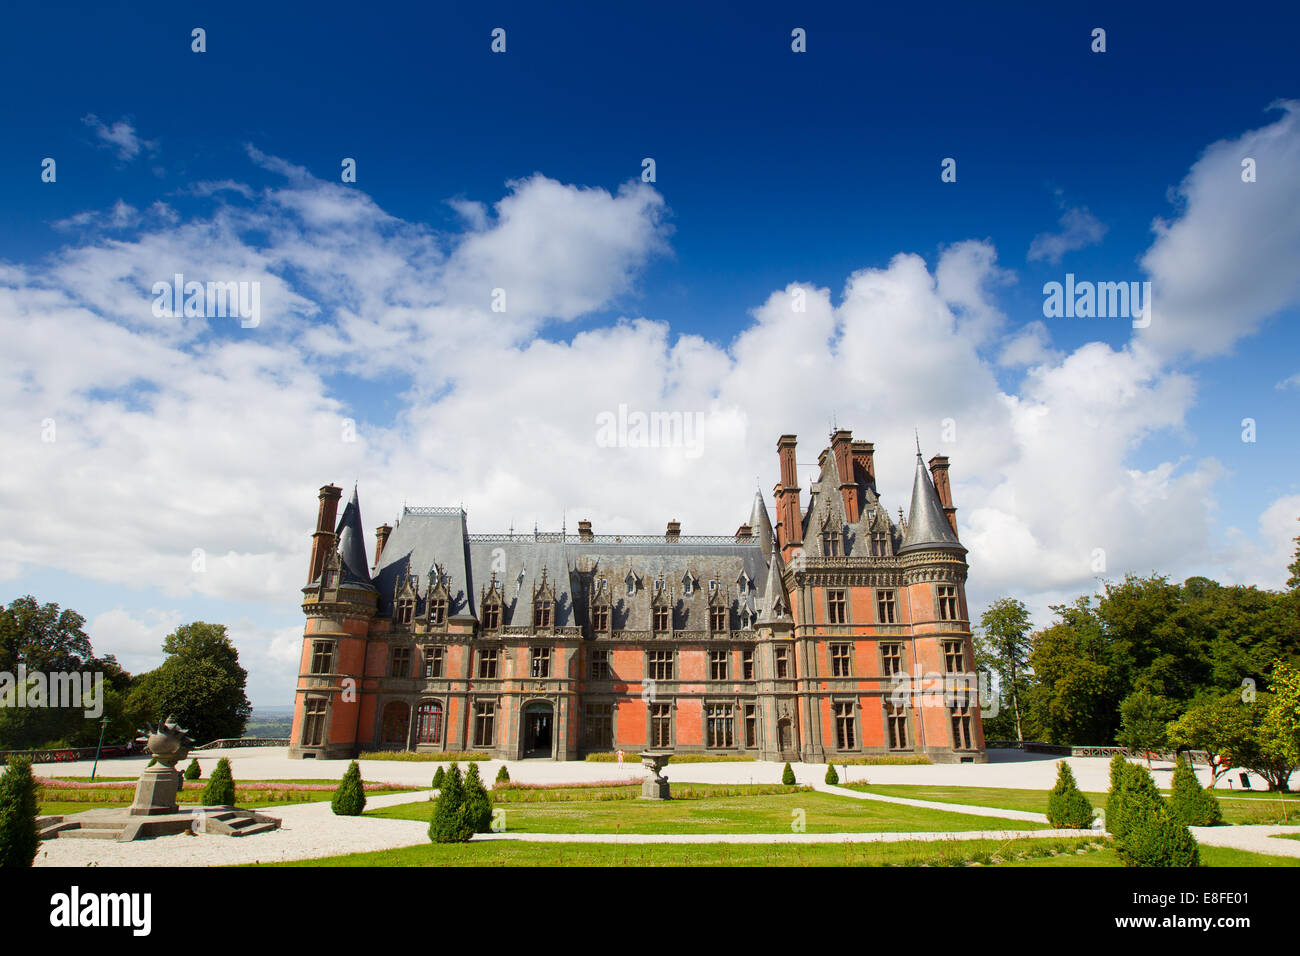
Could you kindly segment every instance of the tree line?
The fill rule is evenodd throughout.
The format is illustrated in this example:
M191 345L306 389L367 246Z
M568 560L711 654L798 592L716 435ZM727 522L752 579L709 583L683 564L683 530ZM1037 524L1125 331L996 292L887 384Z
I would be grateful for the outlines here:
M247 673L224 625L194 622L176 628L162 640L164 659L160 667L134 676L122 669L113 655L97 656L85 631L85 618L75 611L25 595L0 608L0 673L11 677L0 686L0 750L41 749L95 746L103 729L105 744L118 744L134 739L146 721L155 723L172 716L199 742L243 735L252 707L246 695ZM83 707L20 706L16 678L21 674L98 673L103 675L102 706L108 727L102 729L100 720L86 717Z

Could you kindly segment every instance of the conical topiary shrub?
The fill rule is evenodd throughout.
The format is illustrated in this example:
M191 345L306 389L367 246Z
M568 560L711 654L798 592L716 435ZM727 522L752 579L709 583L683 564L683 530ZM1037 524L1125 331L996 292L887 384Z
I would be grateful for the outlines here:
M495 779L495 784L510 784L511 779L505 764L502 764L497 773Z
M1129 762L1117 754L1111 766L1111 791L1107 802L1106 819L1107 828L1113 836L1116 851L1125 866L1168 867L1191 867L1199 865L1199 851L1195 840L1186 826L1175 820L1146 768Z
M492 807L491 800L480 778L477 763L470 762L464 783L464 799L462 805L462 812L465 818L466 825L472 827L474 832L488 832L492 818Z
M1092 826L1095 811L1087 798L1079 789L1069 765L1065 760L1058 762L1058 780L1049 795L1047 814L1050 823L1054 828L1086 829Z
M431 787L435 790L441 789L444 783L445 770L440 764L436 769L432 779Z
M795 775L789 762L786 762L782 775L782 785L792 786L795 785L796 781Z
M192 759L184 772L184 776L186 780L193 781L200 779L201 775L201 769L197 759Z
M202 801L205 806L234 806L236 799L236 789L228 758L220 758L202 794Z
M839 777L832 762L828 764L824 782L829 785L838 785L839 781Z
M350 764L331 800L331 809L335 815L356 816L361 815L366 803L364 787L358 763L354 760Z
M453 762L446 770L432 816L429 831L431 841L439 843L467 842L473 835L474 830L467 825L462 808L464 800L464 789L458 765Z
M1188 758L1180 755L1176 762L1173 774L1169 807L1172 819L1185 826L1216 826L1224 823L1221 808L1216 796L1202 787Z
M31 772L30 761L25 758L13 758L0 778L0 867L28 867L32 865L40 843L36 821L38 816L37 784Z

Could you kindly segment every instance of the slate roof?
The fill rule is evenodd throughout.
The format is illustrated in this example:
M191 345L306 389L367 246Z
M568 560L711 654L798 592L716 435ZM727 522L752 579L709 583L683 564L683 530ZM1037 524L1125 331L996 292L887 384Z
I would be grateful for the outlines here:
M900 554L925 548L944 548L966 552L952 529L918 448L913 490L908 520Z
M353 494L346 506L336 529L339 553L342 559L342 583L371 585L363 531L360 516L360 509L357 491L354 485Z

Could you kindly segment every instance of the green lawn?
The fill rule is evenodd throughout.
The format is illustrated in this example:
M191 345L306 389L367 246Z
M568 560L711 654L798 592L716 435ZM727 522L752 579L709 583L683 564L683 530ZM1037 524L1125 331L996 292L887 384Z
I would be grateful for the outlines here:
M892 843L735 845L718 843L689 845L675 844L635 845L487 841L464 844L430 844L384 851L262 865L316 867L414 867L437 866L479 867L630 866L957 866L976 861L1011 860L1049 853L1069 854L1058 859L1072 859L1078 851L1100 856L1102 842L1084 839L1057 840L1030 838L1011 841L963 840L932 842L913 841Z
M1198 848L1203 867L1300 867L1300 858L1267 855L1229 848L1202 845ZM1109 848L1079 856L1059 857L1044 859L1033 859L1006 865L1033 866L1112 867L1122 866L1116 851Z
M1294 840L1300 840L1300 833L1290 833L1286 834L1273 834L1274 838Z
M643 834L726 833L791 833L793 823L802 822L806 832L905 832L1016 829L1046 829L1043 824L900 806L808 791L678 799L664 802L621 799L572 799L568 793L556 794L565 798L549 802L496 802L493 810L503 810L506 831L546 833L618 833ZM367 816L428 821L434 803L424 800L368 811ZM634 793L637 788L602 788L607 791L625 789Z
M236 781L237 805L249 810L331 800L334 790L298 791L285 790L283 785L294 783L300 784L337 786L337 780L304 779L291 781ZM134 798L134 788L91 789L69 790L50 788L43 789L39 812L41 816L67 815L94 809L129 807ZM185 788L177 794L178 805L202 805L202 792L208 780L201 779L197 781L185 781ZM368 791L367 796L416 791L418 787L395 787ZM111 782L106 778L97 778L96 782ZM89 782L87 778L79 782Z
M1048 794L1047 790L916 785L880 785L853 783L843 785L850 789L888 796L1046 813ZM1300 824L1300 795L1295 794L1227 792L1213 791L1220 803L1227 824ZM1103 808L1108 797L1105 793L1085 792L1094 807Z

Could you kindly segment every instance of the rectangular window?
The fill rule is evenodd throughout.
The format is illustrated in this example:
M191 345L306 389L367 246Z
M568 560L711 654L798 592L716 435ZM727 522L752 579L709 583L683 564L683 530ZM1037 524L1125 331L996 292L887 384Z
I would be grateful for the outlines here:
M535 604L534 609L534 628L549 628L552 626L553 604L549 601L540 601Z
M670 630L670 609L665 606L655 606L653 609L653 630L661 632Z
M938 597L939 620L957 620L959 616L957 590L955 586L945 586L941 585L937 587Z
M427 678L441 678L443 675L443 666L444 652L442 648L437 648L429 647L425 649L424 676Z
M890 554L889 536L887 532L873 532L871 535L871 556L884 557Z
M907 712L900 706L889 704L886 708L887 722L890 748L894 750L909 749L908 726Z
M734 748L734 730L733 707L729 704L706 704L705 708L706 722L706 734L707 746L711 748Z
M757 718L756 705L746 705L744 709L745 733L745 746L749 749L754 749L758 747L757 736Z
M667 749L672 747L672 706L664 702L651 705L651 746L660 749Z
M412 652L411 647L398 647L393 649L391 657L389 677L404 678L410 675Z
M744 650L742 653L742 679L746 681L751 681L755 679L755 670L754 665L755 659L753 650Z
M608 703L589 703L585 705L583 730L585 749L592 751L607 751L613 748L613 705Z
M885 643L880 645L882 660L882 671L885 676L894 676L902 672L902 661L903 645L898 643Z
M420 744L437 744L441 742L443 709L441 702L427 702L420 705L417 711L416 742Z
M852 702L834 702L833 709L839 751L856 749L856 734L855 721L853 712L854 706Z
M727 607L719 606L710 607L710 630L715 633L727 630Z
M943 647L946 669L947 673L965 673L963 646L962 641L951 640L943 642Z
M665 681L672 680L674 668L673 652L669 650L657 650L647 652L648 665L647 670L650 678L657 681Z
M775 649L776 679L787 679L789 676L789 648L780 647Z
M590 658L590 678L596 680L612 679L612 671L609 659L609 652L605 650L592 650Z
M851 644L832 644L829 645L831 669L832 676L839 677L846 677L851 675Z
M841 533L834 531L827 531L822 533L822 550L823 556L840 556Z
M480 679L495 679L497 675L498 650L495 648L480 650L478 675Z
M302 742L304 746L322 746L325 740L327 708L327 701L323 699L308 699L305 704L304 713L304 726Z
M447 602L445 598L439 597L431 599L429 612L430 624L439 625L446 623L447 606Z
M413 618L415 601L411 598L403 598L398 601L397 610L397 623L403 625L409 625Z
M728 660L729 652L724 650L714 650L710 652L710 679L715 681L728 680Z
M333 671L334 651L334 643L330 641L314 641L310 674L328 674Z
M494 605L484 609L483 614L483 626L485 630L495 630L499 628L501 619L501 610L499 606Z
M884 624L892 624L896 622L895 592L891 590L878 590L877 595L877 622Z
M606 632L609 630L610 610L608 606L599 606L592 609L592 626L594 631L599 632Z
M533 679L545 679L550 677L551 659L552 653L550 648L533 647L531 651L531 667L530 672Z
M841 589L828 589L827 594L828 622L832 624L841 624L847 622L846 600L845 591Z
M959 750L972 749L971 722L970 707L950 708L954 748Z
M474 745L480 747L494 746L495 720L495 702L480 701L475 704L474 733Z

